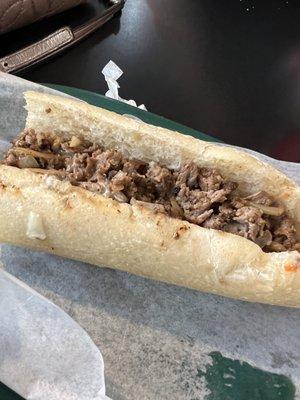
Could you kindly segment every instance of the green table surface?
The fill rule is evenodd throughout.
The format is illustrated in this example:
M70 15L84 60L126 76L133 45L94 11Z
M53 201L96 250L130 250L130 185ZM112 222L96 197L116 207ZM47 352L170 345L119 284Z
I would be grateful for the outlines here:
M207 368L206 374L204 374L210 394L206 400L293 400L295 397L295 389L293 383L285 376L267 372L251 366L244 362L237 360L232 360L222 356L219 352L214 352L210 354L213 360L213 364ZM84 90L80 89L57 85L47 84L47 86L78 98L94 105L122 114L130 114L135 116L147 123L178 131L206 141L218 142L217 139L203 133L187 127L165 118L118 101L110 99L102 95ZM21 400L22 398L0 383L0 400ZM234 379L229 378L234 370ZM203 372L199 371L199 375L203 376Z

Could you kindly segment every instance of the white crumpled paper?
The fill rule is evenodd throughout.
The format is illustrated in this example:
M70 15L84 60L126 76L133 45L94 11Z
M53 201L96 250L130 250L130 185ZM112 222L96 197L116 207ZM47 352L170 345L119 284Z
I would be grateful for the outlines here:
M0 380L9 387L26 399L35 400L100 400L109 399L105 395L104 370L103 360L100 352L85 331L70 317L66 313L16 278L4 271L0 271Z
M137 107L144 110L147 110L144 104L137 106L137 104L134 99L126 100L120 97L118 92L120 87L117 81L123 75L123 71L111 60L110 60L101 71L104 76L108 86L108 90L105 94L105 97L106 96L113 99L121 101L135 107Z

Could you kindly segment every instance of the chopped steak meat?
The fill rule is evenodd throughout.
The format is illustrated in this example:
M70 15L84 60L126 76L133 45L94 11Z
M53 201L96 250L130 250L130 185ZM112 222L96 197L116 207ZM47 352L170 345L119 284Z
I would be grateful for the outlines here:
M87 181L91 179L94 173L95 169L95 159L87 154L85 153L76 153L71 156L67 156L65 159L65 168L66 174L71 183L74 184L81 181Z
M268 206L271 206L272 202L272 200L265 191L261 191L254 194L248 196L243 199L245 199L257 203L255 204L260 204Z
M174 176L170 170L157 164L158 163L151 162L148 168L146 173L146 177L149 181L155 190L156 195L160 198L165 199L163 198L169 197L169 194L174 186Z
M237 195L236 191L238 187L237 183L225 180L215 168L199 167L192 161L185 164L177 170L168 168L155 162L147 163L143 161L126 158L119 150L106 150L99 145L74 136L65 140L54 134L46 133L37 133L31 129L24 132L14 141L13 146L7 153L2 164L39 171L45 170L58 171L58 178L68 180L71 184L114 199L119 202L131 203L137 202L156 212L161 212L207 228L221 230L241 236L251 240L260 246L266 251L273 251L300 250L300 245L296 239L296 230L292 221L268 194L263 191L243 197Z
M211 168L203 168L199 171L198 180L200 189L204 191L218 190L223 182L225 181L222 177L215 169Z
M262 213L259 209L249 206L245 206L236 210L235 217L232 219L243 225L244 223L248 228L243 236L248 238L255 242L258 237L262 236L263 233L266 226L266 220L262 217Z
M274 232L275 237L274 241L283 245L287 248L289 248L295 245L296 243L296 230L292 222L287 216L283 216L283 217L279 219L279 221L274 222L277 226Z

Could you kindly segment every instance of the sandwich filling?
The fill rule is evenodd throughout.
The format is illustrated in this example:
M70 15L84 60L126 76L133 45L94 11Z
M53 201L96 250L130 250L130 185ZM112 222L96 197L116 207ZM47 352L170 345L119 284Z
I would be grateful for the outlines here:
M67 140L50 133L37 133L31 129L23 132L14 142L13 146L6 154L2 164L20 168L25 168L37 173L53 174L59 179L69 181L71 184L102 195L123 203L141 202L155 212L166 214L171 217L181 219L206 228L220 230L242 236L254 242L266 251L300 250L300 245L296 239L296 230L292 220L287 215L283 207L264 191L246 196L237 195L238 184L224 179L217 169L199 167L192 161L175 170L155 162L144 162L140 160L126 158L120 151L112 149L106 150L99 145L74 136Z

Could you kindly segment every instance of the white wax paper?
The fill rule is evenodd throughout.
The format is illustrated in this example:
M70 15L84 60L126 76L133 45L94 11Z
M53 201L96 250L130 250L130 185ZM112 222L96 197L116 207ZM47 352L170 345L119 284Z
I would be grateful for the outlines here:
M108 86L108 90L105 94L105 97L106 96L113 99L124 102L132 106L137 107L146 111L147 111L146 106L142 104L138 106L134 99L127 100L120 97L118 89L120 88L120 86L117 81L123 75L123 71L111 60L110 60L101 71L104 76Z
M0 270L0 380L26 399L35 400L101 400L105 400L104 367L101 353L84 330L62 310L23 283L6 272Z
M53 301L69 314L87 331L103 354L105 365L106 386L108 394L116 400L179 400L204 399L207 392L205 379L198 375L211 360L207 354L211 351L218 351L227 357L246 361L259 368L272 372L286 375L291 378L299 395L300 369L299 330L300 310L243 302L148 280L118 271L99 268L82 263L7 245L0 245L3 268ZM1 368L1 361L23 353L15 351L20 347L20 331L11 328L8 336L1 319L7 318L12 327L19 323L15 319L16 315L26 315L28 321L33 322L35 317L30 306L32 301L36 302L38 298L30 299L32 292L23 286L21 292L1 276L0 295L1 303L5 297L4 288L9 287L11 299L21 296L16 304L18 313L5 313L5 308L12 309L14 304L6 304L1 309L0 322L0 379L22 394L26 393L28 398L39 388L41 398L50 398L44 391L46 386L39 383L50 379L45 370L44 358L49 360L51 349L46 339L43 343L38 323L35 330L36 342L29 339L26 350L27 359L19 358L15 369L8 374L6 369ZM81 383L84 376L86 387L89 376L92 380L97 376L100 390L103 374L94 367L93 360L85 362L75 357L77 347L84 348L84 336L91 351L92 345L84 332L78 335L78 345L74 338L72 351L68 353L68 335L53 326L53 331L61 341L54 368L60 378L52 382L51 392L53 397L65 384L75 393L74 398L86 399ZM44 87L0 73L0 140L4 138L4 147L24 126L25 116L23 94L24 90L52 91ZM281 162L251 151L246 150L271 163L291 177L299 181L299 164ZM30 364L34 369L34 379L28 379L30 356L34 362ZM57 399L63 400L67 394L59 394ZM70 359L62 360L64 354L69 354ZM56 327L63 323L57 320ZM95 382L90 386L96 389ZM68 319L64 313L63 320Z
M6 272L0 269L0 381L25 398L32 400L98 400L109 399L105 396L104 365L101 353L84 330L62 310L23 283ZM0 73L0 156L9 146L9 142L24 125L25 112L22 108L24 102L22 92L29 89L41 88L41 87L9 75Z

